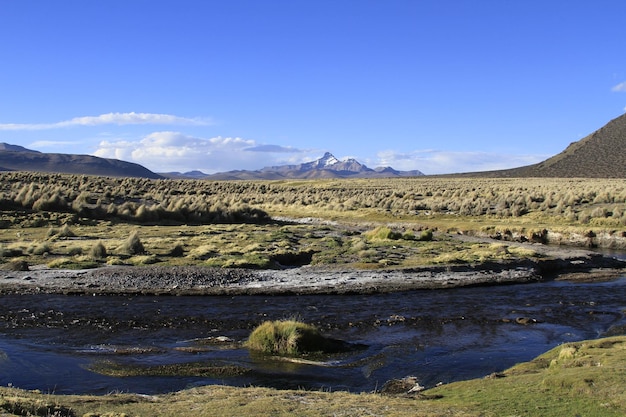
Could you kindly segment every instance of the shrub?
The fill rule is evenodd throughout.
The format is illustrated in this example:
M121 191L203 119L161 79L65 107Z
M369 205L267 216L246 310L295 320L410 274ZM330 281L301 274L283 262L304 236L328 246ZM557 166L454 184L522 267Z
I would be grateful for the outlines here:
M89 256L94 259L103 259L107 257L107 252L105 247L103 243L102 242L98 242L95 246L92 247L89 253Z
M324 337L316 327L294 320L280 320L276 321L266 321L254 329L245 345L250 349L266 353L284 355L297 355L309 353L329 353L338 352L346 349L346 344L340 341Z
M169 256L174 257L180 257L184 256L184 251L185 253L184 246L181 244L177 244L168 254Z
M145 249L139 237L139 233L137 231L133 231L122 245L121 249L125 254L132 255L139 255L145 253Z

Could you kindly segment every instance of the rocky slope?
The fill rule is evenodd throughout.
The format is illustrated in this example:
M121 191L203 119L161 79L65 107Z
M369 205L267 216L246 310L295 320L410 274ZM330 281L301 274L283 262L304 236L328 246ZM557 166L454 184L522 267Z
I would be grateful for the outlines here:
M626 133L626 114L612 120L602 127L579 141L571 143L564 151L540 163L513 169L475 173L462 174L463 176L476 177L506 177L510 178L525 177L597 178L626 178Z

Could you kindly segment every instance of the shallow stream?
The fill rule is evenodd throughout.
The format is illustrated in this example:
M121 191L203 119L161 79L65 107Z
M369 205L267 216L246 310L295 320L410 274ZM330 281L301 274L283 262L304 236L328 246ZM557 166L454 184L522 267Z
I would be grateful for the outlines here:
M226 297L9 295L0 297L0 384L57 393L105 393L127 391L148 394L167 392L199 385L216 384L267 386L271 387L361 391L378 390L389 379L414 376L425 386L484 376L530 359L564 342L600 337L609 334L624 334L626 327L626 277L614 281L597 283L551 282L500 286L418 291L371 295L279 296L246 296ZM295 364L260 355L252 355L236 343L246 339L253 327L265 320L293 317L317 325L327 335L350 342L364 344L366 348L346 354L322 358L323 364ZM201 362L240 366L250 371L240 376L206 377L151 376L119 377L105 376L89 370L100 361L143 366L191 362ZM209 338L227 342L199 347L198 342Z

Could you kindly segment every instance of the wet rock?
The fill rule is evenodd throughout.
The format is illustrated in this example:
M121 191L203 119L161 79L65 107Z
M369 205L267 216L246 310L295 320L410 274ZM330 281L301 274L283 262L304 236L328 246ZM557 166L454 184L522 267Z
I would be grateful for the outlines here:
M387 395L392 395L407 394L416 393L424 390L426 388L419 384L417 378L412 376L410 376L400 379L393 379L386 382L383 386L380 392Z
M396 324L400 323L404 323L406 320L405 316L394 314L388 318L387 322L390 326Z

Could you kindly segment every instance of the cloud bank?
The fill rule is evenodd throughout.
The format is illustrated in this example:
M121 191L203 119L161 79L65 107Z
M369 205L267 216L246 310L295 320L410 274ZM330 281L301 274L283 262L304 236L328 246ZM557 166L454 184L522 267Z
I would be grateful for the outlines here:
M459 152L428 149L406 152L398 152L391 150L377 152L377 161L380 166L390 166L397 170L412 170L417 169L428 175L487 171L514 168L532 164L542 161L553 155L528 154L524 155L478 151L470 152Z
M264 167L307 162L321 157L326 150L305 149L269 144L258 144L254 140L220 136L207 139L173 131L158 131L150 134L137 141L118 140L101 141L94 155L102 157L119 159L138 163L155 172L184 172L199 170L208 174L236 170L256 170ZM351 156L371 167L390 166L400 171L419 170L428 175L452 173L485 171L512 168L536 163L546 159L552 155L516 155L488 152L456 152L427 149L404 152L389 150L379 152L371 158L357 155ZM343 160L346 155L335 155Z
M207 125L212 124L210 120L206 118L189 118L166 114L150 113L137 113L133 112L123 113L112 113L102 114L98 116L90 116L76 117L68 120L45 124L40 123L32 124L17 124L13 123L5 124L0 124L0 130L11 130L15 131L22 130L43 130L56 129L80 126L122 125L147 125L151 124L158 125Z
M143 165L155 172L187 172L193 170L200 170L206 173L212 173L243 169L255 170L266 166L287 163L298 163L311 157L309 153L295 148L275 145L259 145L253 140L220 136L207 139L172 131L153 132L138 141L101 141L94 155L107 158L112 158L135 162Z

